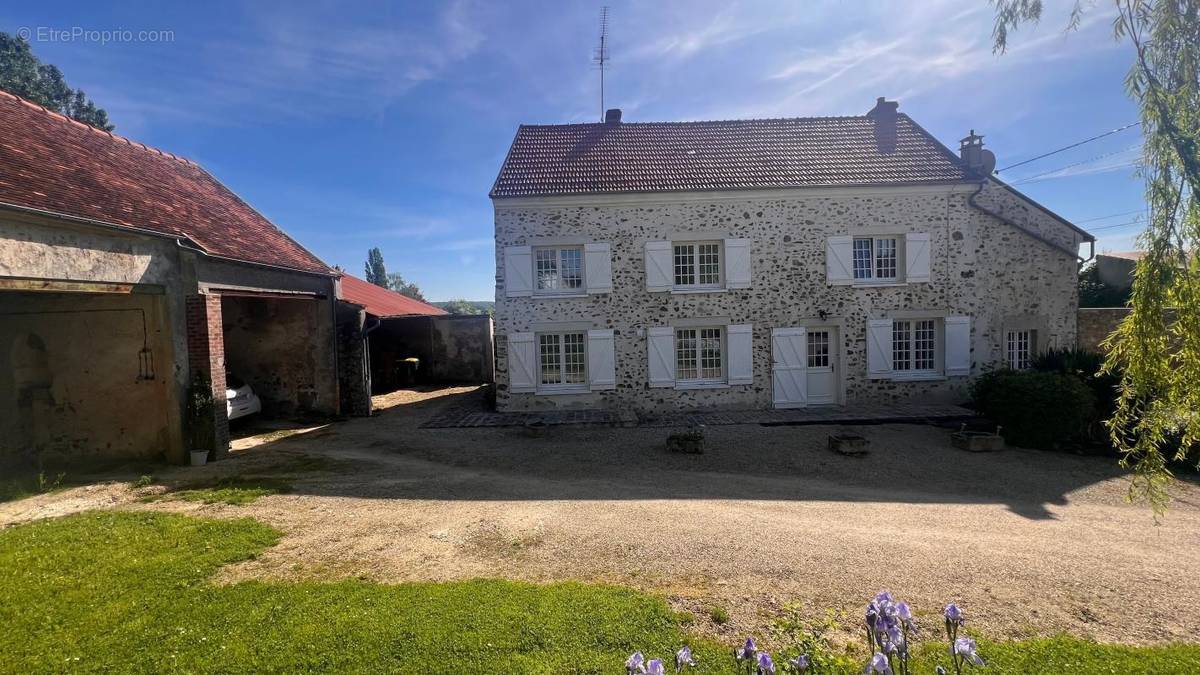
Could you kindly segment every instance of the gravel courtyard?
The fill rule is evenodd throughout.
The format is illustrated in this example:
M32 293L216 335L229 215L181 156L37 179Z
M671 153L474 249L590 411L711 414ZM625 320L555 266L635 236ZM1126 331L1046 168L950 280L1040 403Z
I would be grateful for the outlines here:
M170 486L228 476L278 476L293 489L243 506L167 501L143 503L138 498L164 489L111 480L0 505L0 525L91 508L165 509L218 517L254 516L285 531L283 542L257 559L225 570L221 579L358 577L385 582L498 576L538 581L571 579L620 583L660 593L697 616L697 630L731 638L763 627L784 603L798 602L815 616L828 607L846 610L855 622L867 597L885 587L911 602L931 627L942 604L953 599L966 607L973 627L995 638L1068 633L1109 641L1138 643L1198 639L1193 604L1200 595L1200 490L1192 483L1179 484L1171 510L1157 526L1147 507L1125 503L1128 484L1113 460L1011 449L996 454L968 454L950 447L948 430L931 426L891 425L856 427L872 444L867 458L841 457L825 449L829 427L720 426L708 428L708 452L700 456L666 454L663 429L554 427L542 438L529 438L522 429L419 429L419 425L443 407L479 392L461 388L398 393L377 399L385 408L377 417L240 439L236 458L203 468L156 468L155 483ZM708 618L714 605L729 611L731 621L717 626Z

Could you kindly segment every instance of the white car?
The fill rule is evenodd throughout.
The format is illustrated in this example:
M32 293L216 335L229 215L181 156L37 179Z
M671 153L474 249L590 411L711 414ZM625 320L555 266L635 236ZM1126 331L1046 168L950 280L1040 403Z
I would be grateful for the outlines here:
M230 421L261 411L261 401L249 385L242 381L234 375L227 373L227 388L226 392L227 404L227 416Z

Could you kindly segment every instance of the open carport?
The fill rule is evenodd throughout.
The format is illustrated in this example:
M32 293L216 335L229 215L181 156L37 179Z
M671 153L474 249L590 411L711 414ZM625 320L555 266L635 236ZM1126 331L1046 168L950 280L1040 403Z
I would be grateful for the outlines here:
M226 377L233 375L250 386L262 402L262 417L277 418L336 412L336 368L330 347L333 339L329 304L304 295L263 295L222 293L221 301Z

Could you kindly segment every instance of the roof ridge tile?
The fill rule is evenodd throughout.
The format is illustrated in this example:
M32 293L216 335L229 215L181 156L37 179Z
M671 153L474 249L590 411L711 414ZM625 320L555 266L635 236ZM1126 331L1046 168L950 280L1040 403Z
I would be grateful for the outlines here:
M60 122L64 122L91 132L106 136L111 140L137 146L145 150L157 153L192 166L198 166L195 162L189 159L173 154L114 133L110 130L100 129L59 112L53 110L0 88L0 96L8 97L28 107L35 109Z

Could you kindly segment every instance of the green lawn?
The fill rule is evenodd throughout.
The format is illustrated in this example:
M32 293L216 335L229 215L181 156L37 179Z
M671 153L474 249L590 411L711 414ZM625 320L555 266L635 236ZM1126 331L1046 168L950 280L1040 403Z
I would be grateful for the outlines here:
M253 557L276 543L279 533L252 519L210 520L160 513L94 512L0 530L0 671L232 672L331 671L439 673L620 673L625 656L635 649L663 657L687 641L695 650L703 672L732 672L727 647L688 636L679 616L658 598L624 588L578 584L535 585L492 580L455 583L383 585L354 581L327 583L246 583L217 587L206 581L221 566ZM990 673L1200 673L1200 646L1126 649L1059 637L1053 640L981 645ZM933 672L927 660L917 672ZM926 656L933 657L936 647L928 644Z
M234 505L243 505L251 503L264 496L286 493L291 490L290 484L273 479L239 479L235 478L220 481L212 485L203 485L183 488L142 498L143 502L166 501L173 500L199 502L207 504L222 503Z

